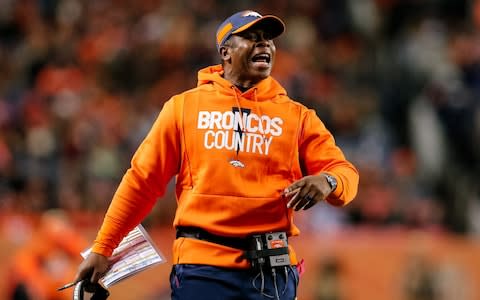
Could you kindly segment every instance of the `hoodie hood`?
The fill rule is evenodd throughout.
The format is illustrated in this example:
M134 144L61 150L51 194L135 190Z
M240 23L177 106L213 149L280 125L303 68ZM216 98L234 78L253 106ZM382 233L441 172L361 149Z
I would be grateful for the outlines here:
M270 76L264 79L248 90L242 93L229 81L222 77L223 72L223 67L220 65L215 65L201 69L198 73L198 82L197 86L200 86L208 84L212 84L220 93L231 95L234 91L240 93L245 98L253 101L255 96L257 101L262 101L271 100L279 96L286 96L287 94L285 89L274 79Z

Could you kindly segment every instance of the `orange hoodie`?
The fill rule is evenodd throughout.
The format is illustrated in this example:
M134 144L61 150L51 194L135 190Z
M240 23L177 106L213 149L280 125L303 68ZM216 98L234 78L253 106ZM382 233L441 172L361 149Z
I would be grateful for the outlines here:
M114 196L94 245L93 252L109 256L122 238L127 233L147 216L158 197L162 196L171 177L177 174L176 183L177 209L173 226L196 226L215 234L234 237L243 237L259 232L286 231L292 237L300 232L293 222L293 210L287 208L282 193L285 187L303 176L328 172L338 180L337 190L326 200L333 205L344 205L353 199L357 192L358 174L354 166L347 161L339 148L335 145L333 137L313 111L290 99L281 85L271 77L264 79L255 86L243 93L222 77L222 67L218 65L199 70L197 87L173 97L166 102L151 130L134 155L130 168L124 176ZM248 263L242 256L242 251L204 241L184 238L174 240L173 251L173 263L207 264L228 267L247 267ZM297 263L294 251L290 248L292 265Z

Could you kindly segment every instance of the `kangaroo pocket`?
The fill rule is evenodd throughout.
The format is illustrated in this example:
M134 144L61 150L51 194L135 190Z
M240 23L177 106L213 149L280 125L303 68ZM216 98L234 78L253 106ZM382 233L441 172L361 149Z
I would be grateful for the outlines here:
M266 157L255 159L248 159L244 156L236 157L232 157L230 153L222 153L214 156L197 168L192 165L193 174L194 188L193 192L196 194L204 194L220 196L225 196L265 198L277 197L288 183L288 179L290 176L290 171L286 163L279 165L273 162Z

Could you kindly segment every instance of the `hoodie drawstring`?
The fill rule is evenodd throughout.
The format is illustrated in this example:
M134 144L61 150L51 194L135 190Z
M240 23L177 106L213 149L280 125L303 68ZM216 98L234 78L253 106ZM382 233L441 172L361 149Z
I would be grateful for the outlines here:
M246 125L248 116L244 118L244 113L242 110L236 88L233 84L229 87L231 88L235 98L235 100L239 115L239 122L238 124L240 128L239 130L240 138L241 140L246 132ZM257 87L253 87L253 99L255 103L255 111L259 117L259 122L258 126L259 130L262 135L264 142L268 141L265 135L265 130L263 126L262 119L262 113L258 99L257 94ZM236 167L242 167L246 166L238 159L239 154L238 147L235 151L235 158L229 161L230 164Z
M243 112L242 112L240 104L237 93L235 89L235 86L232 85L231 87L235 97L236 103L239 113L240 118L239 122L240 128L242 132L245 132L245 124L243 122Z
M244 138L243 137L243 134L245 134L245 127L246 119L244 124L243 114L235 87L232 84L231 88L234 95L239 115L239 131L240 139ZM235 158L230 160L229 162L232 166L241 168L245 167L244 163L239 160L239 147L237 144L237 149L233 149L235 152ZM235 138L233 139L235 142ZM235 136L235 132L234 135Z

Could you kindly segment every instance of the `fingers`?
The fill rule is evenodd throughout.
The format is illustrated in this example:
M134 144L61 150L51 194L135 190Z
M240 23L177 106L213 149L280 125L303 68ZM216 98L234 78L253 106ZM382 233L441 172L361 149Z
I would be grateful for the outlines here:
M107 270L109 265L108 260L105 256L98 254L94 253L90 253L88 257L80 264L75 280L76 283L82 280L86 279L90 281L90 283L97 283L99 280Z
M316 194L306 190L308 189L302 189L298 188L293 191L286 194L284 195L287 197L291 197L287 204L287 208L292 208L296 211L301 210L305 210L311 207L317 203Z
M324 174L318 175L312 175L306 176L294 182L289 186L285 189L283 195L288 199L287 206L288 208L292 208L296 211L309 209L317 203L326 199L331 192L331 186L327 181Z
M103 273L99 272L95 270L94 271L90 279L90 282L93 283L97 283L100 278L102 277Z
M314 206L317 202L315 199L316 198L313 198L309 199L309 200L302 209L305 210L306 210Z
M298 187L292 190L291 190L284 194L286 196L285 197L289 198L290 196L290 199L287 204L287 208L292 208L297 211L301 209L306 203L307 200L305 200L306 193L306 189L302 189L302 187Z
M78 269L76 274L75 275L73 282L79 282L82 278L83 274L85 270L82 270L81 268L81 264Z
M82 265L81 265L77 273L73 282L77 283L78 282L89 277L90 277L91 271L92 273L92 268L82 268Z
M296 188L296 189L291 191L284 194L285 197L290 198L290 199L287 204L288 209L289 208L295 206L298 201L299 191L300 193L300 188Z
M75 276L73 281L71 282L75 283L77 283L81 280L81 276L78 272Z
M73 282L77 282L81 281L85 279L88 279L90 283L97 283L103 275L104 273L97 270L93 267L88 268L80 270L77 274Z
M293 208L295 211L304 210L305 210L311 207L317 203L315 195L313 195L310 193L308 193L308 194L301 198L296 204Z
M295 208L302 199L304 196L304 192L305 182L304 180L300 180L296 182L295 182L288 187L284 189L284 197L289 198L291 198L290 199L287 204L288 209L289 208L293 207Z
M284 190L284 196L289 197L302 189L305 185L305 180L300 180L292 184Z
M296 211L309 209L317 203L325 198L322 192L321 186L319 186L319 176L306 176L301 179L293 183L285 189L283 195L288 199L287 206L288 208L292 208Z

